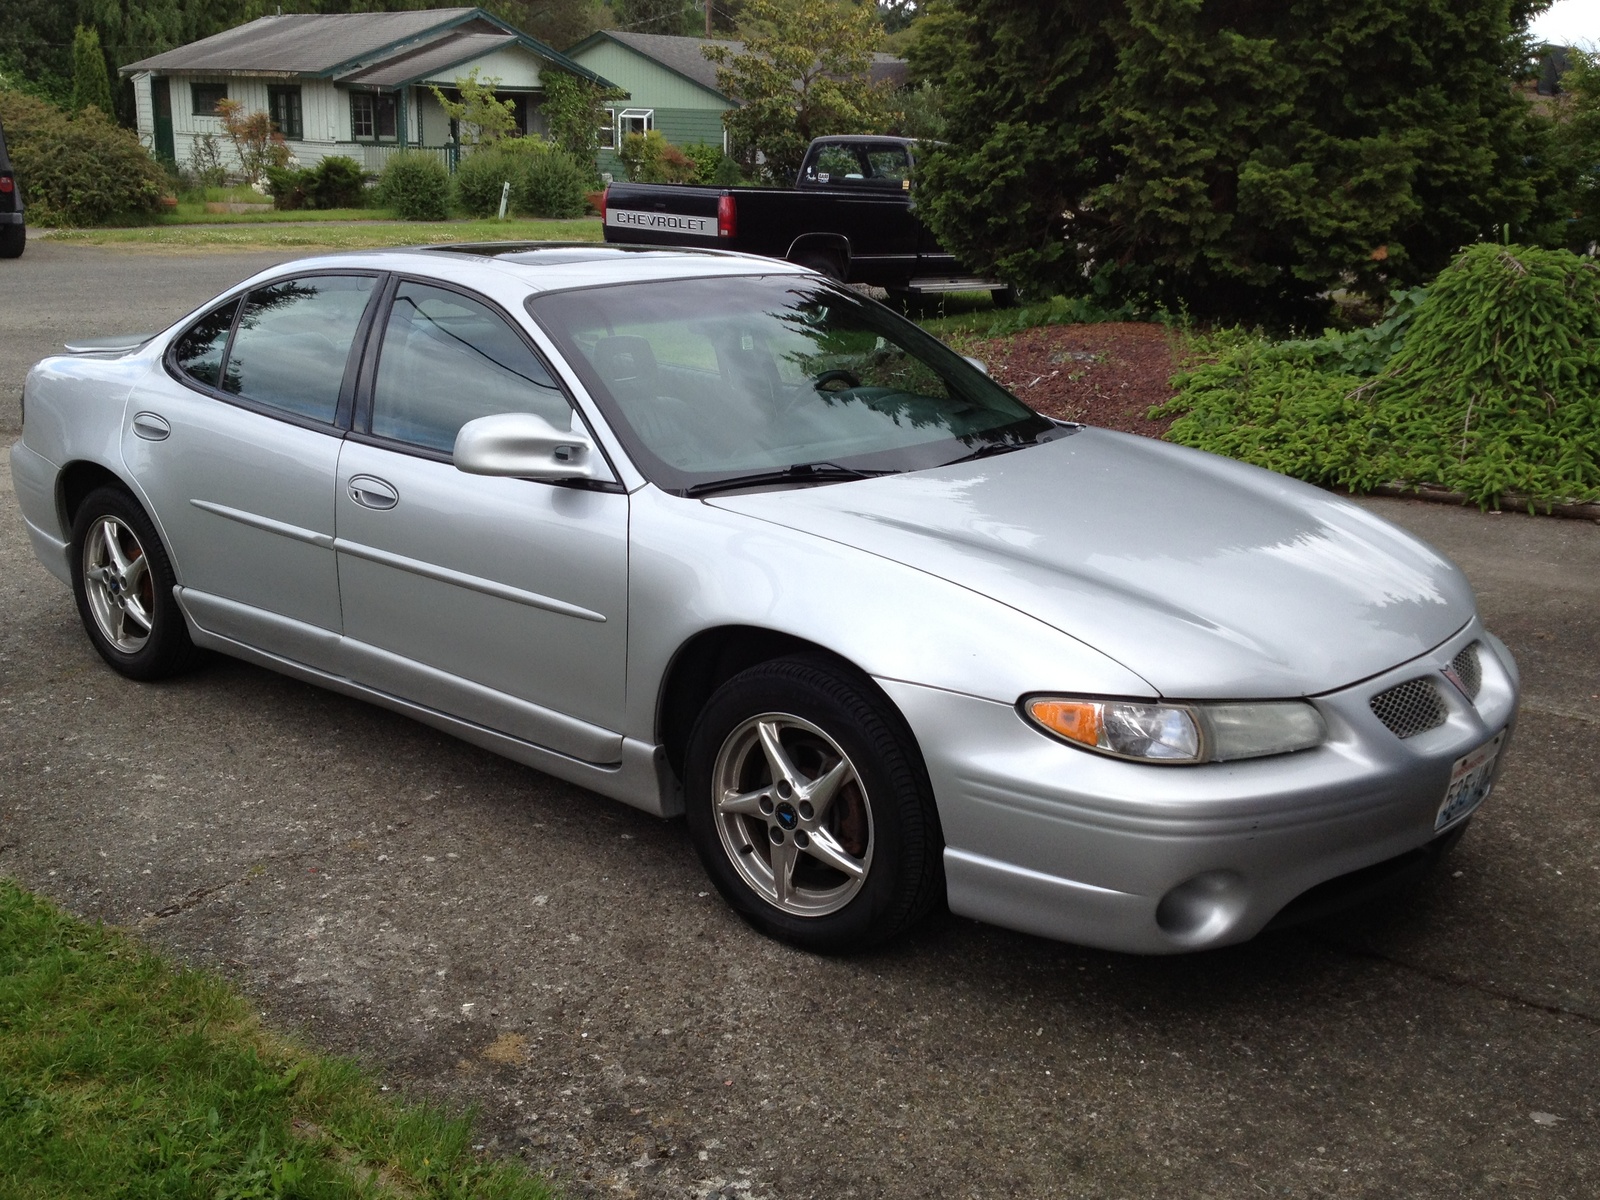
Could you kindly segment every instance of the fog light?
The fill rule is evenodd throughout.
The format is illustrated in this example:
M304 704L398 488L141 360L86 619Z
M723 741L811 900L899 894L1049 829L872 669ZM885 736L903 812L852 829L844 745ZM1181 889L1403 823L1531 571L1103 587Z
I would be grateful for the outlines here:
M1233 871L1219 870L1197 875L1169 890L1157 905L1156 918L1159 927L1175 939L1186 944L1202 945L1220 938L1238 921L1246 907L1247 895L1242 876Z

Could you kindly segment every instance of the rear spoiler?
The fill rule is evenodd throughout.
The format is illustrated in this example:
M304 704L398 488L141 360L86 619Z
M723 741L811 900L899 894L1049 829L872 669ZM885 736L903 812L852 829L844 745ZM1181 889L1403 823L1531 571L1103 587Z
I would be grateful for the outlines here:
M95 337L78 338L64 344L64 348L68 354L126 354L137 350L156 337L158 333L137 333Z

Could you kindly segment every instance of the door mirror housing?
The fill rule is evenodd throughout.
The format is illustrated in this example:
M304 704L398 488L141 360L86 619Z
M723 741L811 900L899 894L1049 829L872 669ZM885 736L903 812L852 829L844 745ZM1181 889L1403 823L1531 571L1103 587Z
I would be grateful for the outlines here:
M542 417L531 413L504 413L468 421L458 431L452 456L456 469L469 474L512 477L546 481L577 480L612 481L612 475L587 432L560 430Z
M986 376L991 373L987 364L984 360L971 356L962 356L966 361L977 370Z

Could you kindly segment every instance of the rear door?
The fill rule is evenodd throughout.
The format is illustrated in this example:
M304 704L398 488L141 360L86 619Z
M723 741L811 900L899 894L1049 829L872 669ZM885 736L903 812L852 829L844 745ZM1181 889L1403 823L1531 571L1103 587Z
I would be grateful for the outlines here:
M469 419L506 412L534 411L562 429L582 422L534 349L505 314L482 296L428 282L400 279L394 286L360 398L356 422L339 464L337 496L338 579L343 602L345 673L354 680L580 760L602 764L620 761L625 676L628 497L618 486L583 487L463 474L450 461L457 430Z
M296 661L326 668L333 660L342 617L333 549L335 480L344 427L353 402L356 371L351 348L361 342L379 280L375 273L313 273L277 280L219 305L175 340L164 363L133 391L126 410L122 456L156 520L177 568L186 608L204 629Z

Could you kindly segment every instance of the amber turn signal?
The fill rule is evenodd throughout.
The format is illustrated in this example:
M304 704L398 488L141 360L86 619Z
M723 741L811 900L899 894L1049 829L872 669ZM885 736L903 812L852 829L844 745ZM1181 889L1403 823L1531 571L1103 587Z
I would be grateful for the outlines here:
M1095 702L1037 698L1027 702L1027 713L1036 723L1061 736L1089 747L1097 747L1101 739L1101 727L1100 705Z

